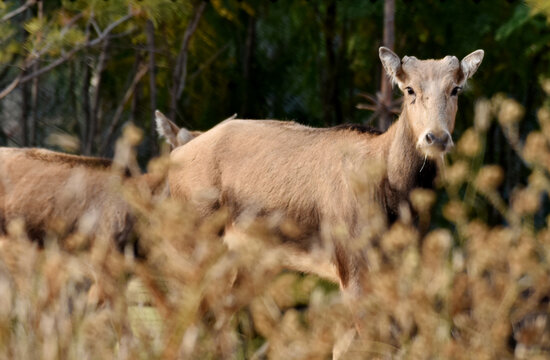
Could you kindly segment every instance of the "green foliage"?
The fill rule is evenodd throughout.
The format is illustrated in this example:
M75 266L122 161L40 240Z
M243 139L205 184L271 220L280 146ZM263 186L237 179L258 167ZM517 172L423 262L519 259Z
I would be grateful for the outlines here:
M517 6L512 17L496 31L495 41L501 41L509 37L511 33L512 33L520 29L528 22L531 17L530 10L527 6L522 4Z
M382 74L377 52L382 36L383 1L328 0L324 1L284 0L269 2L258 0L216 0L209 2L189 43L186 85L175 110L175 123L194 129L207 129L236 112L240 117L290 119L316 126L330 125L339 122L367 122L372 113L356 109L360 93L377 94ZM25 66L28 73L57 61L73 51L79 50L60 65L39 78L37 145L42 145L50 133L60 129L75 134L84 142L89 120L85 112L97 114L97 126L92 152L96 153L118 108L123 107L120 119L114 129L116 134L124 122L130 120L149 130L147 141L140 150L141 160L151 156L151 144L158 141L151 131L153 116L149 96L156 90L156 106L166 112L170 106L176 63L185 32L200 1L142 0L92 0L43 1L43 15L39 16L36 5L0 24L0 89L11 83ZM499 0L475 1L415 1L397 0L395 17L396 53L437 58L450 54L462 57L479 47L486 50L484 62L462 97L455 131L458 136L470 126L474 99L503 92L516 99L526 108L527 119L520 127L520 134L538 127L533 114L544 98L534 84L540 76L550 76L550 30L547 20L547 6L544 1L504 2ZM129 101L120 104L139 66L148 64L149 55L146 30L148 19L154 24L155 89L150 89L148 74L142 78ZM496 145L488 149L482 162L495 162L507 167L518 159L502 155L508 153L503 135L494 127L490 132ZM86 47L112 24L129 15L128 19L111 30L103 72L98 74L103 40ZM23 3L14 0L1 2L0 17L16 9ZM26 109L9 117L19 119L26 112L27 122L32 111ZM28 84L15 90L30 92ZM521 166L514 171L525 175L526 169ZM112 154L112 141L104 153ZM10 138L17 140L22 137L20 132Z

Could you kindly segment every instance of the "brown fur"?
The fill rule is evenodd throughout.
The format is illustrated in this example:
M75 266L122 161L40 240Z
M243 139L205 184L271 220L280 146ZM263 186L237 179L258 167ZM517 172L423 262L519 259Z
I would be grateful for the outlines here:
M29 238L41 242L48 232L57 232L61 239L76 231L86 216L92 218L93 223L89 228L91 238L100 236L113 240L120 249L125 247L134 222L132 210L119 191L121 184L140 185L151 191L158 191L164 182L156 176L148 174L135 178L125 179L110 170L111 160L64 154L42 149L24 148L0 148L0 232L5 232L8 224L12 221L18 219L24 220Z
M55 152L46 150L44 149L30 148L25 151L25 156L31 159L34 159L45 162L61 164L65 164L71 167L80 166L85 166L91 168L108 168L112 165L112 161L109 159L80 156Z
M391 51L381 47L380 56L385 67L402 90L413 87L416 95L406 94L403 110L399 119L383 134L349 125L326 129L312 128L295 123L271 120L231 120L223 123L171 152L172 167L169 174L171 196L192 202L203 216L207 216L221 206L229 207L233 224L238 226L242 219L251 216L269 216L280 214L285 219L290 219L300 227L302 233L287 240L298 248L309 250L323 246L326 234L334 252L332 259L336 265L337 277L344 288L358 289L360 274L366 267L362 255L349 253L347 248L325 231L343 225L353 239L366 224L360 223L361 201L354 190L353 176L365 173L365 169L379 162L387 166L381 179L364 179L370 188L370 204L381 208L392 222L396 217L400 203L407 202L410 191L417 186L430 186L435 176L435 165L432 161L446 152L452 143L443 148L425 143L425 134L432 132L439 136L453 131L457 104L456 97L450 94L454 87L462 86L465 79L457 70L465 68L470 77L481 61L478 52L473 53L476 64L462 64L454 57L426 61L405 57L402 61ZM317 269L313 266L306 270L316 273Z

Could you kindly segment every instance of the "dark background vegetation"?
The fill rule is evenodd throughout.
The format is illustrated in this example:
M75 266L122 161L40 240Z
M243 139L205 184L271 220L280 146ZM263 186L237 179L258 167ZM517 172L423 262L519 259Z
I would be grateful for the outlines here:
M206 130L234 113L243 118L291 119L313 126L330 126L346 122L365 123L376 126L377 120L372 111L358 109L356 105L367 102L362 95L378 93L383 74L377 51L383 42L384 20L384 1L321 0L213 0L208 2L175 0L123 0L0 1L0 145L55 147L60 141L52 141L52 134L73 135L79 143L65 143L64 150L111 157L114 143L124 123L130 120L147 132L139 151L140 160L143 164L160 150L153 124L153 108L161 109L182 127ZM526 116L520 127L521 135L537 128L536 113L544 98L540 85L541 79L550 76L550 41L549 10L544 0L518 1L493 0L473 1L414 1L396 0L395 5L394 49L400 55L413 55L419 58L438 58L451 54L461 58L477 48L485 49L485 59L461 99L455 138L473 123L473 103L479 97L491 97L500 91L524 105ZM506 141L499 126L494 124L488 132L485 162L499 164L507 171L502 193L507 199L513 187L522 181L526 172ZM395 99L401 95L394 89Z

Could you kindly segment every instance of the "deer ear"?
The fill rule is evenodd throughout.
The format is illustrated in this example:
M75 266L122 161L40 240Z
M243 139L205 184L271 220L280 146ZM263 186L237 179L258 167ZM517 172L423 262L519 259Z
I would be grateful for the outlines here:
M155 112L155 119L157 127L157 131L160 137L164 137L167 142L174 148L178 146L178 137L180 129L161 112L157 109Z
M181 146L186 144L187 142L191 141L195 137L190 131L185 128L182 128L178 131L177 136L177 146Z
M401 59L394 52L389 49L385 47L379 47L379 56L386 72L390 76L392 83L396 83L399 85L404 79L404 73L402 69L401 63Z
M460 63L461 70L464 75L464 80L470 78L476 72L482 61L484 56L484 51L480 49L473 52L466 56Z

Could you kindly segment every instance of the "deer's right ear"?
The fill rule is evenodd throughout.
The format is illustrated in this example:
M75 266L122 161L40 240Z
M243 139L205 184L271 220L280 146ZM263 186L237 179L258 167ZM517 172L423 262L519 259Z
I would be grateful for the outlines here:
M469 78L476 72L482 61L484 56L484 51L480 49L473 52L468 55L460 62L461 70L465 76L465 80Z
M401 60L394 52L389 49L385 47L379 47L379 56L386 72L390 76L392 83L395 83L399 85L404 81L404 73L402 69Z

